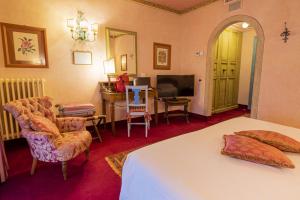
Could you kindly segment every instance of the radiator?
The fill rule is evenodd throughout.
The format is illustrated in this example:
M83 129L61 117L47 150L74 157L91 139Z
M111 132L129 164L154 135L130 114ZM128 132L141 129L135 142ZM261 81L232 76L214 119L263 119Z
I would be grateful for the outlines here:
M45 88L44 90L45 80L43 79L0 79L0 114L1 126L0 133L3 140L10 140L15 139L20 137L19 131L20 133L19 127L17 123L14 119L13 116L4 110L3 109L3 105L8 102L19 99L33 97L40 97L45 95Z

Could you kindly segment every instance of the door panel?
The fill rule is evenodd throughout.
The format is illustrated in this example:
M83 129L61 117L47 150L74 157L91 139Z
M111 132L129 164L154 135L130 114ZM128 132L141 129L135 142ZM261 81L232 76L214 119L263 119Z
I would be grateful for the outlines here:
M237 107L238 105L237 101L238 97L239 70L240 68L241 47L242 37L242 33L231 29L225 29L220 35L218 39L214 48L214 62L213 85L214 92L213 103L213 113L221 112L227 110Z
M222 63L218 66L217 64L217 69L220 69L218 71L220 72L218 73L220 77L227 77L227 65L229 64L225 63Z
M235 79L233 78L230 79L230 77L227 82L227 83L226 87L227 85L226 101L226 106L230 106L235 105L234 96L234 94L235 90L234 92Z
M238 51L237 53L237 48L238 38L236 33L234 32L229 32L228 34L230 35L229 40L229 46L227 54L228 52L228 61L234 63L236 63L237 57Z
M227 79L225 78L220 78L218 82L219 85L217 86L219 89L218 99L219 99L218 103L218 107L217 107L218 109L223 107L226 106L226 85Z
M236 77L237 73L236 75L236 70L237 64L235 63L229 63L228 66L228 73L227 71L228 77Z

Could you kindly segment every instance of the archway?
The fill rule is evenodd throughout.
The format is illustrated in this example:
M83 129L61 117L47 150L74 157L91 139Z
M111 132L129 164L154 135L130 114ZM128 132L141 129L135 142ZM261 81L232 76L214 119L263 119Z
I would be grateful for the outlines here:
M207 117L212 115L212 110L213 88L213 48L219 36L225 28L233 24L241 22L246 22L250 24L255 29L257 36L257 44L256 59L254 76L253 91L252 102L251 117L257 119L259 94L261 77L264 46L264 41L265 39L263 30L259 22L254 18L250 16L242 15L235 15L237 16L232 16L228 18L222 22L215 28L210 37L208 43L207 57L206 68L206 77L204 107L204 113Z

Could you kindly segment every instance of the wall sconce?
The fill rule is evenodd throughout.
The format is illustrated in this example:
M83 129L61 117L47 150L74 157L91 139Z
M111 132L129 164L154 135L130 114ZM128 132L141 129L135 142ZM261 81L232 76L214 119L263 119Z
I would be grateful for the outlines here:
M286 43L288 42L286 41L290 38L287 38L290 36L290 32L287 27L287 22L285 22L285 27L284 31L279 35L283 38L281 39Z
M114 58L109 59L104 61L104 73L107 74L114 74L115 72L115 62Z
M67 22L67 26L70 30L72 35L72 37L75 41L79 40L84 41L89 41L91 42L96 40L98 32L98 26L100 26L96 23L90 24L83 15L85 14L81 11L77 11L77 18L75 19L68 19Z

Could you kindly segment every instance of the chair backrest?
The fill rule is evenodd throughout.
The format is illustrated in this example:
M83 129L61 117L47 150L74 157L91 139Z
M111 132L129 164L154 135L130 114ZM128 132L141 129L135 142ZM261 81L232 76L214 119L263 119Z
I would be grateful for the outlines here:
M34 115L42 116L47 118L54 123L55 123L56 119L56 117L54 113L51 109L52 105L51 99L49 97L45 96L46 97L34 97L25 99L21 99L13 101L8 103L3 106L5 110L12 114L14 118L15 118L22 129L30 129L29 118L29 116L33 114Z
M126 86L126 103L127 113L129 113L131 108L138 108L143 107L144 109L143 113L144 112L148 112L148 86ZM140 92L145 92L144 99L145 100L144 102L142 101L143 99L140 99ZM130 93L134 94L133 95L133 99L129 98L131 97Z

